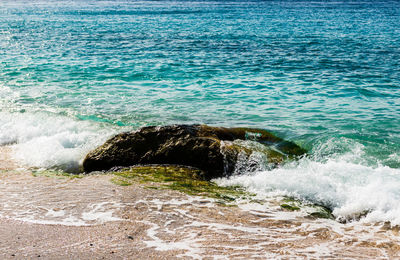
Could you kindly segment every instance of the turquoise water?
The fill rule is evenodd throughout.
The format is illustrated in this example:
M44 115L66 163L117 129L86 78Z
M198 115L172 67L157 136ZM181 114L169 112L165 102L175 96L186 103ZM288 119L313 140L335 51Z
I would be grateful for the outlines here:
M379 210L388 214L388 209L400 212L400 204L393 202L400 198L400 191L385 185L400 184L400 6L398 1L153 1L7 1L0 2L0 144L13 144L16 158L22 165L50 168L77 169L85 153L115 133L148 125L160 125L176 123L204 123L213 125L258 127L267 129L310 150L310 157L295 165L289 165L284 175L271 172L259 173L275 183L264 183L262 187L250 183L248 187L261 191L277 190L303 198L319 201L340 209L355 199L351 187L360 187L364 195L386 190L375 204L365 205L360 202L351 213L365 209ZM311 179L300 188L298 180L289 185L284 181L294 175ZM320 195L325 190L333 190L328 197ZM314 186L323 187L318 193ZM338 215L350 214L341 210Z

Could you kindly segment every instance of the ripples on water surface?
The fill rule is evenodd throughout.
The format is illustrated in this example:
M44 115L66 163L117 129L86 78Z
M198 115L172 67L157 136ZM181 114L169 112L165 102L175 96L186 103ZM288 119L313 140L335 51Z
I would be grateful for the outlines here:
M266 128L309 149L310 158L277 171L287 171L283 174L272 172L257 173L275 182L266 182L260 187L251 184L255 176L247 176L247 183L258 192L280 191L303 198L324 202L345 215L366 209L382 212L386 219L397 219L388 213L400 211L399 197L400 173L400 6L396 1L323 2L315 1L245 1L200 1L196 2L184 1L2 1L0 7L0 144L14 144L16 158L24 165L50 168L56 165L75 170L85 153L114 133L150 124L197 123L231 126L249 126ZM383 189L375 203L344 207L356 200L352 187L358 187L368 195ZM294 186L278 176L303 180ZM319 191L312 187L326 187Z

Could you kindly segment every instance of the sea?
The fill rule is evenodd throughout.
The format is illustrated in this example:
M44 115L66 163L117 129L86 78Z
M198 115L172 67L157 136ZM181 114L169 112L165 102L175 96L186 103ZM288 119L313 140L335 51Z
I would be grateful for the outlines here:
M232 177L216 180L221 185L240 185L262 197L286 196L330 207L337 219L372 222L385 222L400 226L400 1L289 0L283 1L201 1L59 0L1 0L0 5L0 146L12 147L12 156L20 168L53 169L76 173L80 172L82 161L87 153L115 134L152 125L187 124L202 124L231 127L254 127L268 130L307 149L309 154L299 160L289 162L275 169L255 172L242 172Z

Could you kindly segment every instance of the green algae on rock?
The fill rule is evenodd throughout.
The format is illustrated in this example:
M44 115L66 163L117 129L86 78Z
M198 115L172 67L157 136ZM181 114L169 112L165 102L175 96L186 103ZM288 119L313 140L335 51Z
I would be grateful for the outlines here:
M280 204L281 208L291 211L297 211L301 209L299 207L287 204L281 204L281 206Z
M280 205L281 208L288 211L298 211L303 210L308 213L307 217L310 218L318 218L335 219L330 209L324 206L307 202L302 201L291 197L285 197L282 202L284 202L284 203Z
M231 175L235 170L238 158L247 159L256 151L251 147L238 144L236 140L245 140L262 144L265 149L260 149L267 159L268 163L273 167L287 159L304 155L306 151L294 143L286 141L262 129L213 127L205 125L172 125L160 127L154 126L141 128L137 131L118 134L87 155L83 163L84 171L89 172L99 170L107 170L117 166L131 166L141 164L175 164L196 167L203 171L202 178L208 180L219 177Z
M195 168L171 165L148 165L144 166L136 166L119 170L110 172L117 177L110 179L114 184L122 186L128 186L134 182L138 182L146 185L145 188L156 189L170 189L179 191L190 195L201 196L217 199L225 203L234 201L240 198L249 198L253 196L251 193L245 192L243 188L237 186L223 187L212 182L203 180L201 177L204 173L200 170Z
M131 182L124 180L123 178L117 177L113 177L115 178L110 179L111 182L117 185L122 186L129 186L133 183L129 183Z

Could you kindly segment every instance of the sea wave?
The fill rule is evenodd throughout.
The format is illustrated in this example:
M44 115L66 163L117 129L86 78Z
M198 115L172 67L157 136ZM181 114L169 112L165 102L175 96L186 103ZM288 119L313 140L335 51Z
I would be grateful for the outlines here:
M242 174L215 180L219 185L240 185L257 194L264 197L287 196L314 203L323 205L331 209L337 220L344 221L361 220L367 222L389 222L393 225L400 225L400 173L400 169L387 167L381 164L373 165L368 165L368 160L364 160L363 145L352 144L348 152L341 154L333 153L328 157L308 156L303 158L298 161L294 161L275 169ZM329 149L334 149L333 145L328 145ZM320 152L323 147L317 147Z
M81 162L87 152L104 142L110 136L114 134L117 130L114 126L88 121L79 120L69 117L46 112L24 113L20 113L0 112L0 145L12 145L12 158L21 166L25 167L50 168L56 168L71 172L78 172L80 169Z

